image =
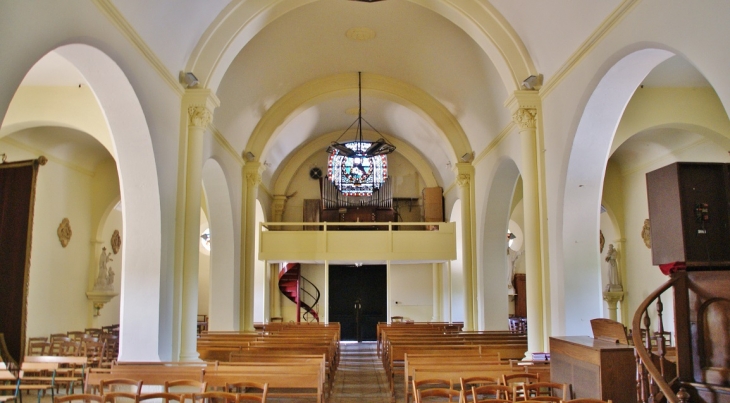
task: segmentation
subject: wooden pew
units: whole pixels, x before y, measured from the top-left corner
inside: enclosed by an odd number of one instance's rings
[[[200,365],[199,362],[197,366],[177,365],[168,365],[156,363],[152,364],[132,365],[127,364],[119,365],[113,365],[111,369],[91,369],[87,372],[85,386],[85,393],[92,393],[99,388],[101,380],[123,378],[143,381],[143,385],[155,385],[162,386],[166,381],[179,380],[183,379],[188,380],[202,381],[204,377],[205,367]]]
[[[269,391],[267,396],[276,397],[310,397],[316,399],[316,403],[322,403],[324,398],[324,383],[325,375],[321,365],[305,363],[297,364],[291,362],[283,365],[275,363],[268,365],[264,363],[245,365],[221,365],[205,371],[204,380],[211,387],[224,387],[226,383],[232,383],[244,380],[255,382],[268,383]]]

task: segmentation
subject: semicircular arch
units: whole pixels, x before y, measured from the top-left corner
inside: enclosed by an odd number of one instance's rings
[[[347,91],[356,91],[358,87],[357,74],[340,74],[311,81],[295,89],[280,99],[269,109],[256,126],[243,153],[252,152],[259,160],[263,160],[271,141],[292,118],[312,106]],[[472,152],[467,136],[454,116],[440,103],[428,94],[418,88],[395,79],[374,74],[362,74],[362,90],[405,106],[416,112],[428,122],[438,129],[446,143],[450,145],[449,154],[452,160],[456,160],[458,156]]]
[[[273,2],[265,0],[231,3],[219,15],[199,41],[189,59],[185,71],[193,71],[200,79],[203,86],[216,92],[229,66],[247,43],[268,25],[285,14],[317,0],[284,0]],[[505,18],[491,5],[485,2],[474,2],[467,0],[439,1],[409,0],[442,16],[460,28],[476,42],[495,65],[508,93],[520,89],[522,79],[536,73],[534,64],[525,45]]]

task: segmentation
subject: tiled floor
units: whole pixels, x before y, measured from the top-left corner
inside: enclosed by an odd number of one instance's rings
[[[370,342],[356,343],[343,341],[340,345],[341,359],[336,375],[332,393],[326,403],[391,403],[386,376],[381,362],[378,358],[376,352],[376,342]],[[312,403],[313,399],[270,399],[266,402],[277,403]]]
[[[352,403],[356,402],[381,403],[390,403],[390,398],[386,376],[381,362],[376,355],[376,342],[365,342],[363,343],[341,343],[341,359],[335,379],[334,390],[328,403]]]

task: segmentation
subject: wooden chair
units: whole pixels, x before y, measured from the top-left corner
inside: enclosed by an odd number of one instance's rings
[[[515,388],[503,385],[485,385],[481,386],[471,386],[471,393],[474,403],[485,401],[500,400],[506,400],[512,402],[512,396],[514,396],[514,389]],[[469,389],[463,389],[465,393],[465,397],[466,399],[466,394]]]
[[[500,385],[500,380],[499,378],[484,376],[477,376],[475,377],[468,377],[466,378],[460,377],[460,382],[461,390],[466,394],[474,387],[489,385]]]
[[[111,392],[102,395],[104,403],[128,403],[132,402],[136,403],[139,396],[137,393],[121,392]]]
[[[253,382],[241,381],[243,382],[230,383],[226,383],[225,387],[225,391],[232,393],[236,393],[240,395],[250,395],[259,396],[266,400],[268,393],[268,383]]]
[[[207,382],[202,382],[189,379],[178,379],[180,380],[165,381],[163,389],[164,393],[176,394],[181,395],[185,398],[192,399],[192,393],[203,393],[207,391]]]
[[[89,403],[94,402],[99,403],[103,403],[103,397],[99,395],[87,394],[69,394],[71,395],[55,396],[53,403],[63,403],[80,401]]]
[[[214,398],[218,402],[223,399],[226,403],[237,403],[238,399],[238,395],[233,393],[223,392],[205,392],[203,393],[194,393],[192,396],[193,403],[212,403]]]
[[[139,395],[141,392],[143,381],[123,378],[117,378],[113,379],[102,379],[99,384],[100,394],[104,395],[111,392],[115,392],[118,387],[124,386],[128,386],[135,387],[134,394]]]
[[[95,337],[98,337],[105,332],[100,328],[85,328],[85,333],[89,334]]]
[[[576,398],[578,399],[566,400],[560,402],[563,403],[612,403],[612,400],[602,401],[604,400],[589,398]]]
[[[462,391],[458,391],[453,389],[439,388],[428,388],[430,389],[418,390],[415,391],[416,403],[424,403],[432,400],[435,401],[443,401],[444,398],[448,398],[448,402],[459,403],[464,403],[464,395]]]
[[[27,349],[27,354],[25,355],[31,356],[35,356],[50,355],[51,342],[43,341],[35,340],[37,341],[29,341]]]
[[[80,341],[76,341],[70,340],[72,341],[65,341],[60,343],[60,347],[59,356],[82,356],[82,349]]]
[[[63,334],[63,336],[59,335],[51,335],[50,348],[49,354],[55,356],[61,356],[62,348],[63,343],[72,341],[71,339]]]
[[[85,332],[81,331],[70,331],[66,333],[71,340],[76,340],[81,341],[84,337],[86,334]]]
[[[516,387],[521,385],[533,383],[540,381],[539,373],[518,373],[514,374],[502,374],[502,385],[508,386],[514,388],[517,395],[514,399],[520,398],[524,399],[524,397],[519,395],[522,391],[517,389]],[[509,396],[511,400],[514,396]]]
[[[155,403],[159,399],[161,399],[163,403],[176,402],[180,403],[184,403],[187,396],[183,394],[179,394],[160,392],[155,393],[148,393],[142,394],[137,397],[137,402],[145,402],[149,400],[155,400]]]
[[[562,400],[567,400],[569,396],[568,384],[548,382],[538,382],[530,384],[524,384],[517,387],[518,391],[516,393],[517,396],[522,396],[522,399],[518,398],[514,400],[524,400],[547,401],[559,402]],[[523,389],[521,394],[518,389]]]
[[[266,398],[262,396],[258,395],[250,394],[238,394],[237,397],[237,402],[244,402],[248,401],[265,403],[266,402]]]
[[[104,342],[92,341],[84,341],[83,346],[83,354],[87,359],[87,366],[91,368],[101,368],[106,359],[106,351]]]
[[[450,379],[424,379],[418,381],[412,380],[413,395],[416,396],[418,390],[424,390],[437,388],[446,389],[453,389],[453,384]],[[405,397],[405,403],[409,403],[409,396],[408,393]]]

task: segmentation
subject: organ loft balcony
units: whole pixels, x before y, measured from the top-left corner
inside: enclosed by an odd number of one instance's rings
[[[258,259],[273,262],[323,262],[356,261],[365,263],[374,261],[411,262],[442,262],[456,259],[456,223],[432,222],[263,222],[258,229],[260,237]]]

